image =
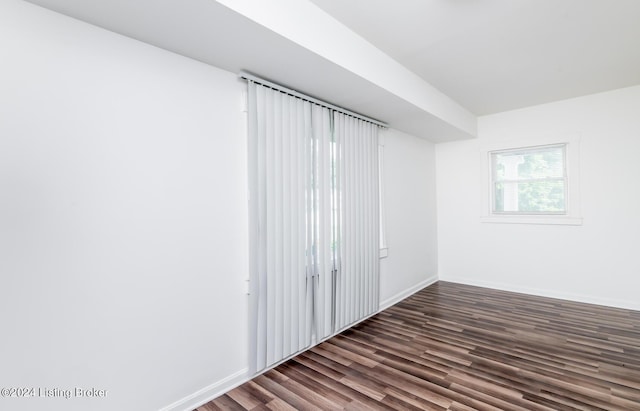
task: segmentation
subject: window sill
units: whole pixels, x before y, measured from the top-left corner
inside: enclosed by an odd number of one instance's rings
[[[550,225],[583,225],[583,218],[562,216],[521,216],[501,215],[499,216],[485,216],[480,218],[481,223],[511,224],[527,224]]]

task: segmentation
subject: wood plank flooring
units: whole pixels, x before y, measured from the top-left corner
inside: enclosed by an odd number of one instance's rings
[[[640,410],[640,312],[524,295],[444,282],[438,282],[379,314],[200,407],[197,411],[231,410],[388,410]]]

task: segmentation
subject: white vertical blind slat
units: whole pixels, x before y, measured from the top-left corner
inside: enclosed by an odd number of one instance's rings
[[[305,170],[303,161],[304,143],[300,136],[304,136],[304,106],[302,100],[295,100],[295,114],[292,118],[294,125],[292,140],[292,173],[294,184],[294,190],[292,200],[295,205],[292,215],[295,223],[294,240],[292,245],[294,261],[294,270],[292,274],[292,293],[294,297],[294,303],[291,308],[293,312],[293,323],[295,327],[292,331],[292,347],[304,347],[304,329],[305,311],[300,309],[304,300],[304,291],[306,287],[306,279],[304,255],[305,246],[304,193]]]
[[[352,265],[353,261],[350,258],[351,253],[352,225],[351,211],[350,207],[351,201],[351,171],[352,165],[350,141],[345,137],[348,135],[347,125],[344,121],[344,117],[338,114],[342,124],[341,129],[343,134],[342,143],[344,150],[343,166],[344,174],[343,179],[344,183],[343,188],[343,205],[344,223],[342,228],[343,232],[343,236],[342,241],[344,245],[344,252],[342,257],[344,293],[342,297],[343,306],[342,315],[342,320],[339,324],[340,328],[347,322],[351,315],[351,308],[353,303],[348,297],[351,292],[351,284],[353,280],[352,271]]]
[[[370,171],[369,167],[370,155],[369,149],[370,141],[370,137],[368,123],[361,124],[363,135],[362,143],[363,161],[363,169],[362,173],[363,185],[363,216],[362,220],[363,224],[363,270],[364,276],[362,290],[362,310],[363,314],[369,312],[370,288],[370,282],[367,277],[371,274],[372,265],[371,260],[372,253],[370,248],[371,226],[371,208],[369,180],[369,175]]]
[[[283,303],[282,312],[282,354],[292,352],[291,338],[292,330],[291,319],[292,315],[291,311],[292,297],[291,289],[292,285],[292,242],[291,238],[292,228],[291,218],[295,204],[291,202],[291,174],[290,165],[291,161],[290,157],[291,143],[291,121],[292,107],[294,102],[287,99],[281,99],[283,115],[281,119],[282,147],[281,145],[282,159],[280,168],[282,181],[282,200],[281,204],[283,245],[282,254],[283,278],[283,290],[282,299]]]
[[[260,161],[257,132],[248,132],[248,159],[249,195],[249,227],[250,257],[249,265],[250,283],[250,299],[249,314],[252,323],[250,329],[250,354],[249,363],[251,372],[255,372],[264,359],[258,354],[261,349],[258,342],[258,335],[260,334],[258,317],[261,313],[259,309],[259,301],[256,297],[260,290],[259,271],[259,249],[260,239],[258,198],[259,182],[259,177],[258,173]],[[256,85],[252,82],[248,82],[247,105],[247,112],[248,130],[252,131],[257,129],[257,106]]]
[[[359,225],[358,232],[359,235],[358,240],[358,258],[360,262],[358,293],[359,308],[357,318],[361,318],[365,316],[365,308],[364,303],[365,299],[366,273],[366,249],[365,245],[366,241],[365,233],[366,207],[367,206],[365,193],[366,187],[365,171],[366,153],[364,150],[365,145],[364,126],[361,122],[357,122],[358,138],[358,144],[359,148],[358,153],[359,160],[358,165],[358,180],[360,183],[358,186],[358,196],[359,210],[358,221]]]
[[[323,132],[324,157],[322,161],[323,165],[323,175],[324,181],[323,188],[325,197],[321,211],[325,217],[324,226],[324,239],[322,242],[324,249],[324,262],[325,266],[323,271],[324,277],[322,282],[324,289],[324,297],[322,302],[323,320],[322,332],[318,338],[324,338],[330,335],[332,331],[331,326],[332,319],[331,315],[332,279],[332,255],[331,251],[332,247],[331,212],[331,140],[331,133],[330,110],[323,108],[322,118]]]
[[[289,276],[289,287],[288,291],[290,300],[286,309],[289,316],[288,324],[290,332],[289,335],[289,352],[298,346],[298,330],[299,312],[297,308],[298,304],[298,285],[299,279],[297,272],[299,268],[298,259],[298,216],[299,214],[297,196],[297,179],[298,173],[297,166],[297,138],[297,123],[298,101],[294,100],[289,105],[288,132],[288,145],[287,150],[288,160],[286,164],[287,168],[287,176],[289,187],[288,196],[286,201],[289,206],[289,211],[288,215],[289,223]]]
[[[274,124],[276,116],[274,101],[274,94],[272,90],[267,89],[265,92],[266,114],[265,119],[265,133],[266,155],[265,168],[266,180],[266,208],[267,216],[265,229],[269,240],[267,243],[267,283],[267,287],[276,290],[278,285],[276,274],[276,250],[279,239],[276,234],[275,228],[276,214],[276,185],[275,168],[274,164],[275,160],[275,149]],[[276,309],[276,293],[272,292],[267,292],[267,363],[270,364],[275,361],[276,355],[275,333]]]
[[[356,182],[356,176],[357,162],[355,150],[356,141],[355,136],[355,122],[348,122],[348,133],[345,137],[350,153],[348,161],[349,161],[349,186],[347,187],[348,201],[347,207],[349,211],[349,249],[347,258],[350,263],[350,267],[349,278],[350,278],[348,291],[346,297],[350,300],[347,322],[350,323],[352,318],[356,318],[357,302],[357,269],[358,263],[356,254],[357,240],[357,225],[356,196],[357,187]]]
[[[275,292],[274,339],[275,343],[274,358],[283,358],[284,348],[283,340],[284,334],[284,305],[286,302],[285,288],[284,257],[285,248],[284,239],[284,220],[283,185],[284,181],[283,174],[283,116],[284,112],[283,101],[283,94],[279,92],[273,92],[274,100],[274,108],[275,114],[273,131],[274,147],[274,173],[275,191],[274,196],[275,200],[274,209],[275,218],[274,227],[276,240],[274,246],[274,254],[275,268],[274,273],[275,281]]]
[[[338,250],[336,295],[335,320],[336,328],[344,322],[346,309],[345,302],[346,274],[345,276],[346,266],[344,261],[346,243],[344,235],[345,225],[345,178],[346,174],[344,170],[345,147],[342,137],[344,135],[342,118],[336,113],[334,113],[334,135],[336,142],[336,152],[338,153],[336,157],[337,180],[338,184],[336,190],[338,198],[338,227],[337,225]]]
[[[309,270],[310,264],[310,256],[311,245],[310,238],[307,234],[309,225],[309,215],[305,214],[300,217],[303,224],[301,228],[301,233],[305,241],[301,241],[301,251],[303,256],[309,255],[309,256],[302,260],[303,268],[300,287],[301,293],[301,297],[304,302],[301,326],[304,327],[300,330],[303,344],[305,347],[311,344],[311,336],[312,312],[311,308],[312,300],[311,296],[312,290],[312,283]],[[312,173],[310,160],[311,146],[311,104],[304,101],[302,114],[301,137],[301,146],[303,177],[301,181],[301,202],[305,207],[309,200],[308,195],[311,186],[312,178]]]
[[[365,222],[365,241],[364,246],[366,250],[366,268],[367,276],[371,276],[373,269],[373,254],[371,238],[376,235],[372,232],[373,224],[374,224],[373,219],[372,207],[373,207],[371,181],[370,177],[371,171],[371,156],[372,154],[370,149],[372,137],[370,128],[367,123],[365,130],[365,143],[366,141],[364,177],[366,181],[365,182],[365,195],[367,207],[367,212]],[[371,281],[367,281],[366,283],[364,295],[365,295],[364,302],[365,312],[369,312],[371,305],[370,306],[371,296],[371,288],[370,290]]]
[[[267,245],[267,209],[266,205],[267,191],[267,175],[265,171],[267,167],[266,120],[267,114],[266,91],[260,87],[257,94],[258,104],[258,126],[259,164],[260,170],[258,171],[260,182],[258,198],[259,206],[260,232],[259,265],[260,291],[259,296],[260,300],[259,307],[260,311],[259,324],[259,329],[260,335],[266,335],[268,314],[267,306],[268,302],[266,285],[269,281],[267,269],[267,256],[268,252]],[[260,363],[264,368],[267,363],[267,337],[260,342]]]
[[[369,282],[368,291],[368,312],[375,311],[379,307],[378,303],[378,299],[374,294],[374,283],[378,282],[379,278],[377,269],[379,265],[379,234],[380,232],[378,207],[379,209],[379,189],[377,175],[376,171],[378,166],[378,150],[377,127],[369,127],[369,170],[367,174],[369,181],[368,185],[369,189],[370,213],[369,217],[370,225],[369,239],[370,261],[373,280]]]
[[[378,168],[379,164],[378,157],[379,153],[378,149],[379,145],[378,131],[378,127],[370,127],[370,150],[371,162],[370,166],[371,172],[369,173],[370,179],[372,210],[372,214],[371,218],[372,226],[371,244],[370,245],[372,252],[371,261],[375,262],[372,266],[372,273],[373,279],[371,283],[371,290],[370,294],[371,298],[369,309],[371,311],[376,311],[379,307],[379,296],[376,285],[380,282],[379,275],[380,232],[380,199],[378,173]]]
[[[364,185],[364,166],[365,154],[363,149],[364,145],[363,125],[362,122],[356,122],[358,147],[357,154],[358,157],[356,178],[358,182],[357,201],[357,209],[361,210],[358,214],[358,259],[359,263],[358,276],[357,297],[358,303],[358,311],[355,318],[360,318],[364,317],[365,310],[363,304],[364,300],[365,268],[366,256],[365,258],[366,249],[364,246],[365,241],[364,230],[364,210],[365,206]]]
[[[316,195],[314,204],[315,224],[314,252],[315,262],[314,279],[315,293],[314,298],[315,330],[316,338],[322,335],[323,313],[321,304],[324,298],[324,288],[321,283],[324,279],[324,247],[323,240],[325,237],[324,228],[324,216],[323,209],[325,193],[324,186],[325,181],[324,176],[324,166],[325,148],[322,136],[322,114],[320,106],[313,105],[312,112],[313,138],[316,148],[314,186],[314,191]]]
[[[354,261],[354,285],[353,290],[354,310],[351,319],[360,317],[360,295],[361,255],[358,251],[360,247],[360,230],[361,206],[360,202],[361,198],[360,192],[361,188],[361,184],[356,184],[359,182],[360,160],[360,151],[355,148],[361,145],[359,132],[358,128],[359,124],[353,121],[353,128],[352,133],[349,137],[354,142],[353,159],[354,157],[353,179],[354,183],[352,188],[353,192],[353,202],[354,214],[353,212],[354,228],[353,237],[354,241],[354,245],[351,256]]]
[[[312,137],[311,108],[311,104],[306,103],[303,117],[304,125],[304,133],[303,137],[304,145],[304,170],[305,175],[304,188],[304,194],[306,210],[305,218],[305,229],[306,239],[304,247],[304,252],[306,256],[304,298],[305,304],[304,308],[305,320],[304,338],[306,344],[311,344],[313,305],[313,252],[314,224],[313,202],[314,198],[313,189],[313,151],[314,145]]]

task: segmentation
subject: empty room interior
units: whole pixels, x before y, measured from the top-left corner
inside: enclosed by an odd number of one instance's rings
[[[640,2],[633,0],[109,0],[0,0],[0,353],[0,410],[334,410],[640,410]]]

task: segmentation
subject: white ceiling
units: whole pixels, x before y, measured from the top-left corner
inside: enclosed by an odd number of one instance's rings
[[[379,54],[376,61],[386,63],[385,67],[396,65],[396,70],[385,73],[387,78],[393,78],[393,72],[401,72],[399,82],[414,95],[409,97],[400,93],[391,91],[381,83],[368,79],[367,74],[349,69],[329,57],[302,45],[278,30],[256,21],[239,11],[235,11],[223,4],[223,0],[29,0],[29,2],[94,25],[235,73],[246,71],[303,93],[387,123],[393,128],[436,142],[473,138],[475,133],[475,117],[448,97],[434,89],[420,78],[368,43],[311,3],[299,0],[270,0],[268,4],[261,0],[226,0],[232,6],[241,5],[258,15],[271,13],[278,22],[298,22],[295,32],[301,32],[319,40],[325,39],[326,26],[333,22],[347,37],[354,37]],[[366,47],[353,52],[352,47],[339,52],[352,61],[371,56]],[[295,6],[305,6],[309,15],[295,18],[291,9]],[[422,94],[436,109],[415,102],[415,96]],[[325,50],[336,49],[332,43]],[[309,25],[315,25],[314,30],[308,30]],[[452,112],[453,116],[441,113]]]
[[[232,72],[247,71],[291,88],[388,123],[391,127],[437,142],[475,137],[475,116],[640,84],[640,0],[310,0],[127,0],[28,0],[33,3],[130,37]],[[358,69],[358,61],[378,61],[378,67]],[[340,39],[326,35],[331,28],[340,33]]]
[[[348,0],[310,0],[431,84],[477,115],[487,114],[640,84],[640,0]]]

